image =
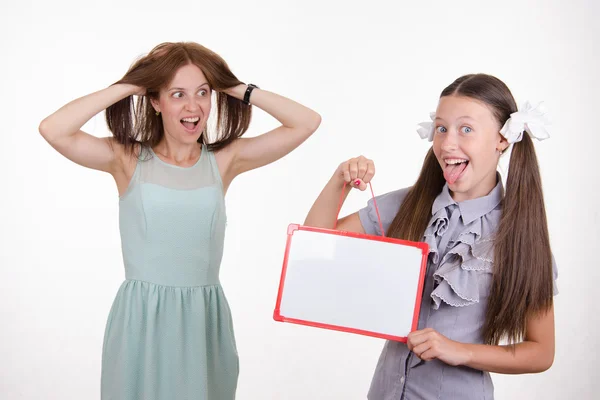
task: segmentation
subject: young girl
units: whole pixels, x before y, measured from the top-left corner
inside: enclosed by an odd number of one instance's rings
[[[513,374],[541,372],[551,367],[554,355],[554,326],[553,297],[556,274],[550,247],[539,171],[531,135],[540,139],[547,138],[543,111],[529,106],[518,112],[513,96],[504,83],[490,75],[478,74],[462,76],[442,91],[433,124],[422,124],[421,135],[433,141],[417,181],[413,187],[384,194],[376,199],[386,236],[428,243],[430,248],[418,329],[409,335],[407,344],[391,341],[386,342],[375,371],[368,397],[372,400],[423,399],[493,399],[493,387],[489,372]],[[361,156],[341,164],[314,204],[305,221],[305,225],[332,228],[345,181],[363,191],[375,173],[373,162]],[[339,230],[381,235],[374,203],[370,200],[367,207],[338,221]],[[505,194],[496,170],[500,156],[511,146],[512,151]],[[509,345],[501,346],[500,340],[508,340]]]
[[[235,396],[238,374],[238,358],[229,307],[219,281],[226,218],[224,196],[232,180],[241,173],[270,163],[284,156],[305,141],[320,125],[320,115],[293,101],[239,81],[221,57],[196,43],[163,43],[136,62],[118,83],[69,103],[44,120],[40,126],[41,135],[61,154],[80,165],[108,172],[114,177],[120,198],[120,227],[126,278],[118,292],[109,316],[104,339],[101,383],[102,399],[124,400],[129,399],[161,400],[174,399],[232,400]],[[248,127],[251,115],[251,103],[269,113],[283,125],[268,133],[248,139],[240,139]],[[106,116],[113,138],[97,138],[79,130],[89,119],[106,108]],[[211,114],[213,90],[216,101],[216,132],[209,132],[207,122]],[[132,95],[138,95],[137,107],[133,108]]]

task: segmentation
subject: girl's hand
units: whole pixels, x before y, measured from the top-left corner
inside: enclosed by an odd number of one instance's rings
[[[455,366],[464,365],[469,362],[470,354],[465,345],[447,338],[431,328],[427,328],[422,330],[411,332],[408,336],[407,345],[410,350],[421,359],[425,361],[434,359],[438,359],[450,365]]]
[[[363,191],[367,188],[367,184],[371,181],[375,173],[375,167],[373,161],[361,155],[360,157],[352,158],[340,164],[336,172],[336,176],[339,177],[341,182],[349,183],[351,186]]]

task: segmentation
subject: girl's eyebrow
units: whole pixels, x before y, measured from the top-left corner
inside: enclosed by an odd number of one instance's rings
[[[466,119],[475,120],[475,119],[469,116],[465,116],[467,115],[463,116],[462,116],[456,119]],[[444,121],[443,118],[436,116],[435,120],[439,120]]]

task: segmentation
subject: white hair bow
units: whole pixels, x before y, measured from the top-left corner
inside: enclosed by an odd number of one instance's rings
[[[430,118],[432,122],[424,122],[417,124],[420,126],[416,129],[418,133],[422,139],[428,139],[429,142],[433,141],[434,131],[434,126],[433,122],[436,116],[435,112],[431,112],[430,114]]]
[[[510,144],[521,141],[523,136],[523,132],[527,132],[531,137],[541,141],[549,138],[550,136],[547,129],[550,125],[543,102],[538,103],[536,106],[532,106],[528,100],[517,112],[511,114],[510,118],[506,122],[500,131]]]

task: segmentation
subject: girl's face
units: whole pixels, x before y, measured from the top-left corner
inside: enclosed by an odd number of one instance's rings
[[[179,69],[170,83],[160,90],[158,99],[152,101],[153,108],[162,113],[162,118],[165,134],[178,142],[187,144],[197,142],[205,127],[210,113],[211,105],[211,89],[202,71],[196,65],[188,64]]]
[[[501,152],[508,147],[508,143],[499,133],[501,127],[488,106],[476,100],[467,97],[450,95],[440,98],[434,123],[435,131],[433,143],[433,150],[442,169],[453,198],[456,202],[477,198],[489,194],[496,184],[496,169]]]

